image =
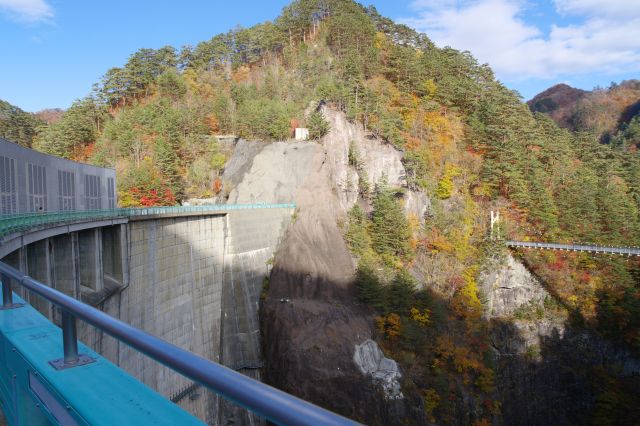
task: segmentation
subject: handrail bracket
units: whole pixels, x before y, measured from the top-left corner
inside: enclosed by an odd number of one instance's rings
[[[66,362],[64,358],[61,358],[49,361],[50,365],[57,370],[64,370],[85,365],[93,363],[97,360],[87,355],[79,354],[76,360],[71,362]]]
[[[2,284],[2,305],[0,306],[0,310],[9,310],[22,307],[24,306],[24,303],[13,303],[13,294],[12,289],[11,280],[8,275],[2,274],[0,276],[0,280]]]
[[[86,355],[78,353],[76,319],[72,314],[63,309],[62,310],[62,324],[63,346],[64,356],[62,358],[49,361],[49,364],[53,366],[56,370],[62,370],[85,365],[95,362],[95,359]]]

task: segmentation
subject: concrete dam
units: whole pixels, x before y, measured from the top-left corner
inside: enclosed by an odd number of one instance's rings
[[[274,253],[291,220],[294,209],[293,205],[274,205],[204,212],[158,214],[73,221],[34,228],[5,235],[0,242],[0,259],[33,278],[68,295],[100,309],[112,316],[187,350],[259,380],[262,361],[258,314],[259,302],[265,279],[269,274]],[[79,340],[167,398],[209,424],[256,424],[262,420],[84,322],[78,324]],[[18,294],[56,324],[60,323],[60,312],[40,297],[17,288]]]

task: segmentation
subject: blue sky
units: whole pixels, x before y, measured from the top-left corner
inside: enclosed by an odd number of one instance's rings
[[[55,107],[67,108],[73,101],[86,95],[109,67],[122,66],[129,55],[141,47],[158,48],[168,44],[178,47],[208,39],[237,25],[250,26],[277,16],[288,0],[182,1],[138,1],[0,0],[0,98],[29,111]],[[640,78],[640,0],[370,0],[382,14],[427,33],[439,46],[449,45],[458,49],[471,51],[480,61],[490,63],[499,79],[509,87],[518,90],[526,100],[554,83],[563,82],[586,89],[630,78]]]

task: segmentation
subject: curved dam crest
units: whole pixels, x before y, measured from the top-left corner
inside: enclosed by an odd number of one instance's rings
[[[1,259],[42,282],[99,308],[111,315],[190,351],[258,379],[262,362],[258,308],[264,280],[270,271],[270,263],[279,242],[291,221],[293,208],[242,210],[206,215],[153,218],[131,218],[127,223],[67,233],[31,242]],[[209,424],[255,424],[263,421],[114,339],[84,323],[79,323],[78,336],[80,340],[152,388]],[[54,322],[59,322],[60,314],[36,296],[31,296],[29,302]]]

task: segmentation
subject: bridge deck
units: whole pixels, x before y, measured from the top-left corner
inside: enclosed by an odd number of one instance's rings
[[[616,254],[632,256],[640,256],[640,248],[624,247],[609,247],[593,245],[573,244],[562,244],[554,243],[532,242],[510,241],[505,241],[505,244],[510,247],[534,248],[539,249],[561,250],[566,251],[577,251],[597,253],[601,253]]]

